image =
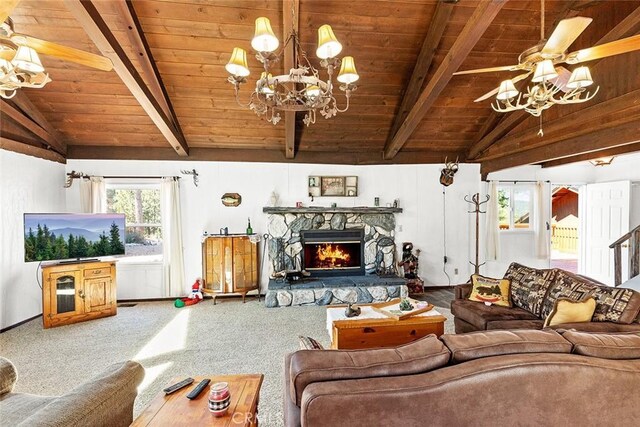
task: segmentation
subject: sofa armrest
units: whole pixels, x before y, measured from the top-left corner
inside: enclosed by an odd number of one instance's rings
[[[17,372],[15,366],[7,359],[0,357],[0,396],[5,394],[11,392],[16,381],[17,377]]]
[[[468,298],[471,293],[472,288],[472,284],[461,284],[463,285],[458,285],[454,286],[455,298],[456,299],[468,299]]]
[[[144,378],[144,369],[139,363],[132,361],[111,365],[101,374],[89,381],[77,387],[70,392],[57,398],[23,421],[19,426],[51,426],[54,419],[56,425],[73,426],[129,426],[133,420],[133,406],[137,393],[137,388]]]

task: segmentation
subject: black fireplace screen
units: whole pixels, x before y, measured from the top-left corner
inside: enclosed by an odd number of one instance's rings
[[[300,232],[303,246],[302,258],[303,268],[315,276],[342,275],[364,275],[364,234],[362,229],[356,230],[312,230]]]

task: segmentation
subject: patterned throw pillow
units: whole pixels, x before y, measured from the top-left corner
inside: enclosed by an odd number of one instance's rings
[[[472,301],[488,303],[494,304],[498,306],[510,307],[512,306],[510,298],[510,280],[489,278],[474,274],[472,277],[472,288],[471,293],[468,299]]]
[[[541,317],[542,305],[548,290],[552,283],[555,275],[555,270],[548,270],[536,269],[524,266],[517,263],[512,263],[505,274],[503,278],[511,280],[511,298],[513,305],[524,309],[536,315]]]
[[[597,289],[593,295],[597,302],[596,307],[592,321],[597,322],[611,322],[625,324],[629,324],[633,322],[640,309],[640,294],[630,289],[601,286]]]
[[[323,346],[316,340],[310,337],[303,336],[299,336],[299,342],[301,351],[302,350],[324,350]]]
[[[566,323],[571,323],[590,322],[596,307],[596,302],[593,297],[589,297],[582,301],[575,301],[565,298],[558,298],[555,303],[553,311],[550,314],[545,321],[544,327],[558,325]]]
[[[554,282],[548,292],[547,296],[544,300],[540,317],[546,319],[553,310],[555,303],[560,297],[574,301],[581,301],[593,295],[598,287],[595,283],[590,283],[585,279],[563,270],[557,270]]]

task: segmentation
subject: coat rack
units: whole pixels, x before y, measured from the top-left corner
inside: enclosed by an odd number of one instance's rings
[[[465,195],[464,200],[474,206],[474,210],[467,212],[471,213],[475,213],[476,217],[476,225],[475,248],[475,263],[471,262],[469,263],[474,266],[474,274],[479,274],[479,268],[486,263],[479,264],[479,218],[481,213],[487,213],[481,210],[481,206],[485,204],[490,200],[490,196],[486,194],[486,198],[484,201],[480,201],[480,197],[479,193],[476,193],[469,199],[468,195]]]

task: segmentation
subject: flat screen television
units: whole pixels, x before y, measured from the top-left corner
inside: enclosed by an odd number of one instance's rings
[[[125,214],[97,214],[25,213],[24,218],[24,236],[25,262],[93,258],[104,256],[121,255],[125,253]]]

